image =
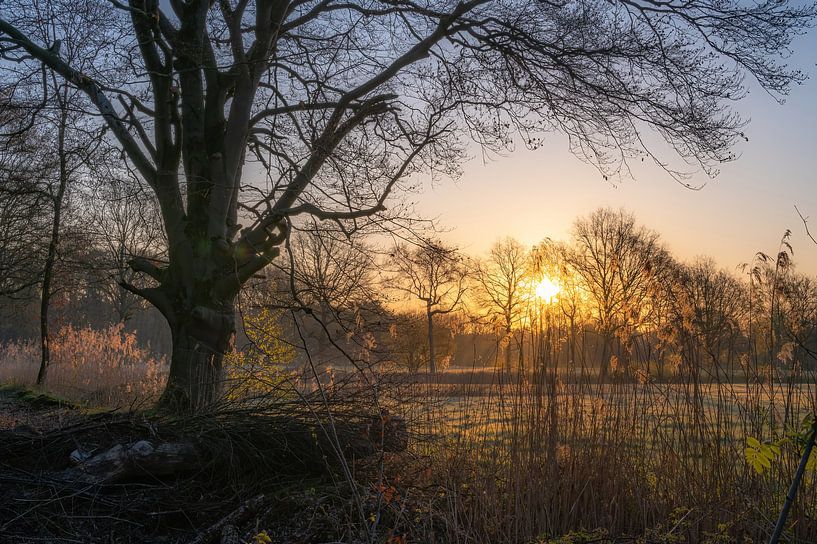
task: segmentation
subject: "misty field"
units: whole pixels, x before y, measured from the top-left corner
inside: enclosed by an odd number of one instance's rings
[[[738,384],[702,384],[698,393],[691,392],[688,386],[675,384],[649,385],[626,385],[596,384],[592,387],[569,385],[561,386],[555,397],[545,397],[533,386],[486,386],[466,396],[446,396],[441,392],[433,393],[438,402],[431,401],[429,410],[439,426],[436,431],[457,441],[477,436],[481,439],[506,440],[513,431],[520,413],[557,411],[558,417],[581,421],[585,429],[592,428],[596,419],[603,421],[626,415],[632,419],[634,432],[640,435],[646,445],[672,434],[675,429],[695,425],[704,434],[716,433],[723,441],[733,441],[744,447],[743,437],[770,432],[802,419],[813,410],[817,390],[812,384],[794,384],[790,387],[780,386],[773,393],[759,386],[754,387]],[[748,413],[762,414],[761,419],[747,424]],[[688,404],[695,394],[698,398],[693,407]]]
[[[440,463],[448,468],[448,510],[452,524],[499,532],[490,538],[516,542],[535,531],[553,535],[566,534],[579,528],[605,528],[605,532],[576,537],[576,542],[604,538],[607,532],[646,535],[646,542],[714,542],[755,541],[772,522],[799,460],[796,447],[785,446],[780,458],[765,474],[758,474],[747,461],[747,438],[754,437],[765,443],[781,438],[781,429],[800,427],[802,418],[815,410],[815,388],[810,384],[777,385],[772,389],[760,385],[722,384],[584,384],[564,384],[552,389],[528,385],[482,386],[477,394],[448,398],[443,391],[425,396],[429,403],[418,408],[413,419],[430,432],[424,447],[446,459]],[[813,536],[817,478],[810,472],[803,483],[798,522],[791,537],[808,541]]]

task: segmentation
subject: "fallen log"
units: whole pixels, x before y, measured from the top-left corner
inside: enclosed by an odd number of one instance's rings
[[[336,421],[334,428],[326,427],[320,430],[304,422],[291,421],[271,421],[268,426],[263,424],[251,433],[242,431],[241,440],[268,458],[276,457],[282,462],[291,455],[293,461],[320,463],[321,457],[339,453],[358,458],[375,455],[381,452],[403,452],[408,445],[408,433],[405,421],[384,411],[382,414],[359,419],[353,422]],[[156,444],[147,440],[119,444],[100,452],[79,447],[70,453],[69,460],[74,466],[56,473],[54,477],[59,480],[85,484],[117,483],[148,478],[159,479],[197,470],[205,463],[216,461],[235,463],[235,459],[220,459],[221,451],[213,437],[221,438],[222,430],[218,427],[212,436],[199,434],[196,441],[183,440]],[[315,457],[313,461],[308,461],[310,454]],[[254,436],[260,439],[256,445]],[[251,435],[247,441],[247,433]]]
[[[65,481],[100,484],[105,483],[114,483],[147,477],[162,478],[193,470],[199,466],[199,456],[196,448],[193,444],[181,442],[177,443],[163,443],[156,446],[144,439],[128,445],[118,444],[101,453],[89,456],[80,450],[72,451],[70,459],[78,465],[58,473],[57,478]]]

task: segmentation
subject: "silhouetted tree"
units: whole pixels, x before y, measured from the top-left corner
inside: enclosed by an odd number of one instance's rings
[[[793,37],[807,28],[815,9],[779,0],[750,3],[734,0],[677,3],[581,0],[551,3],[532,0],[484,0],[399,2],[328,0],[118,1],[13,0],[0,5],[0,48],[4,78],[17,88],[36,88],[43,69],[55,73],[86,94],[87,105],[77,111],[94,111],[121,148],[124,160],[156,194],[168,243],[168,261],[165,265],[134,258],[130,267],[154,280],[153,287],[128,286],[162,311],[173,334],[173,355],[163,406],[192,411],[216,400],[221,382],[223,355],[232,345],[236,296],[243,284],[277,256],[291,222],[303,215],[349,223],[385,213],[384,204],[393,190],[409,186],[418,173],[456,174],[469,137],[492,150],[512,148],[514,132],[535,148],[542,133],[554,130],[568,134],[573,152],[597,165],[606,176],[626,173],[628,159],[649,157],[672,173],[673,169],[644,142],[643,129],[653,127],[685,161],[698,164],[707,171],[728,159],[744,124],[728,107],[747,92],[744,76],[750,75],[767,91],[778,97],[803,76],[780,63]],[[81,31],[84,37],[76,46],[77,57],[67,58],[60,47],[70,33]],[[45,20],[53,34],[39,32]],[[266,180],[252,173],[266,170]]]
[[[392,257],[394,288],[407,293],[421,302],[426,316],[427,328],[429,372],[436,373],[435,333],[434,320],[435,316],[451,313],[458,307],[466,290],[467,269],[463,259],[455,248],[435,242],[413,248],[399,244],[394,250]]]
[[[555,303],[567,320],[569,335],[569,350],[568,361],[570,365],[576,364],[577,356],[577,327],[585,321],[589,310],[583,302],[582,278],[570,268],[569,259],[570,247],[565,243],[545,239],[534,247],[531,251],[530,262],[531,273],[535,281],[545,276],[559,285],[559,291]]]
[[[505,341],[505,368],[510,370],[511,343],[513,331],[527,308],[528,299],[524,297],[525,281],[530,284],[528,250],[513,238],[505,238],[494,243],[485,259],[481,260],[476,267],[476,277],[479,287],[476,293],[478,304],[492,321],[498,321],[502,330],[502,337]]]
[[[599,209],[585,218],[580,218],[574,225],[571,248],[566,257],[574,273],[581,278],[583,287],[592,303],[596,330],[601,334],[604,342],[604,351],[602,355],[601,378],[606,376],[614,346],[618,346],[616,357],[626,359],[629,355],[629,345],[635,330],[650,310],[649,299],[656,287],[655,278],[658,271],[666,263],[668,256],[660,243],[658,234],[636,224],[634,216],[622,210]]]
[[[50,329],[49,314],[52,296],[57,289],[54,283],[58,262],[66,253],[61,246],[70,182],[76,182],[85,162],[95,146],[95,141],[84,133],[80,138],[74,128],[78,117],[73,111],[72,98],[78,91],[58,80],[52,73],[43,77],[44,94],[38,106],[45,111],[32,123],[21,122],[19,112],[20,104],[6,102],[6,107],[19,114],[10,116],[6,128],[2,169],[3,186],[0,190],[0,199],[9,221],[3,228],[4,245],[9,244],[2,252],[7,257],[8,277],[3,281],[5,294],[26,293],[30,295],[32,286],[39,285],[39,333],[41,358],[36,384],[44,384],[50,360]],[[11,234],[17,229],[16,238]],[[14,248],[20,242],[26,244]]]
[[[392,316],[388,335],[384,340],[385,348],[390,359],[409,372],[415,373],[430,365],[430,353],[428,339],[428,328],[427,316],[422,313],[406,312],[397,312]],[[455,348],[454,333],[446,319],[435,319],[433,325],[435,367],[439,367],[441,361],[448,361],[453,358]]]
[[[100,254],[94,265],[101,276],[99,289],[107,302],[112,306],[119,321],[127,322],[138,312],[144,309],[144,299],[125,289],[122,284],[132,285],[140,283],[128,262],[134,258],[141,258],[160,263],[165,259],[166,242],[159,224],[155,199],[140,186],[119,172],[111,172],[111,176],[101,177],[102,172],[96,171],[98,185],[87,195],[86,208],[95,246]]]
[[[46,236],[50,217],[47,212],[51,195],[43,189],[41,182],[53,172],[53,161],[43,151],[33,130],[14,135],[17,128],[14,118],[5,114],[0,121],[0,130],[10,134],[2,139],[0,150],[0,296],[18,299],[31,298],[35,289],[40,283]]]
[[[364,314],[379,309],[379,297],[374,286],[374,253],[371,247],[365,243],[362,236],[348,238],[338,229],[327,228],[316,222],[309,222],[292,235],[288,248],[288,258],[284,271],[289,278],[289,294],[293,298],[290,308],[299,311],[305,311],[314,321],[311,328],[316,338],[319,352],[326,357],[330,340],[337,338],[355,339],[365,319]]]

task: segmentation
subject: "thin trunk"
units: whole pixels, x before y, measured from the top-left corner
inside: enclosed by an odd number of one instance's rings
[[[59,183],[56,194],[52,194],[53,212],[53,220],[48,250],[44,266],[40,310],[40,327],[41,359],[36,381],[36,385],[43,385],[46,379],[48,368],[50,364],[50,345],[49,312],[51,296],[51,286],[54,267],[57,257],[59,242],[63,201],[68,182],[67,161],[65,146],[65,137],[68,108],[63,104],[58,131]]]
[[[511,348],[513,340],[511,335],[511,331],[510,326],[508,326],[505,333],[505,337],[507,341],[505,351],[505,360],[504,369],[506,373],[510,373],[511,357]]]
[[[436,374],[435,346],[434,345],[433,322],[433,314],[429,306],[427,309],[428,340],[429,346],[429,370],[431,374]]]
[[[606,379],[608,374],[610,363],[610,358],[612,355],[612,340],[608,334],[604,334],[601,360],[601,364],[599,372],[599,383],[603,383]]]

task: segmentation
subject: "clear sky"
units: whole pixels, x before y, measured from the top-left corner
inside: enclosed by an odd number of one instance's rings
[[[761,90],[753,87],[750,96],[737,104],[738,112],[751,121],[745,132],[749,139],[736,149],[741,156],[734,162],[723,165],[719,175],[713,179],[700,172],[691,180],[692,185],[706,184],[698,192],[683,187],[657,168],[638,165],[634,180],[626,180],[617,187],[603,180],[597,170],[569,154],[566,139],[557,133],[549,136],[544,147],[533,152],[523,149],[486,162],[480,157],[470,160],[459,182],[444,181],[426,189],[416,197],[417,208],[425,217],[436,217],[449,231],[444,237],[470,253],[481,254],[499,237],[511,236],[528,245],[547,237],[565,239],[575,218],[599,207],[623,207],[633,212],[641,223],[659,232],[670,249],[683,261],[700,255],[713,257],[723,267],[733,269],[742,262],[750,261],[757,251],[775,253],[785,229],[792,229],[795,262],[801,272],[817,275],[817,246],[808,240],[794,206],[811,218],[812,233],[817,237],[817,42],[817,30],[794,43],[795,55],[788,63],[807,72],[811,78],[802,85],[794,87],[783,106]]]

